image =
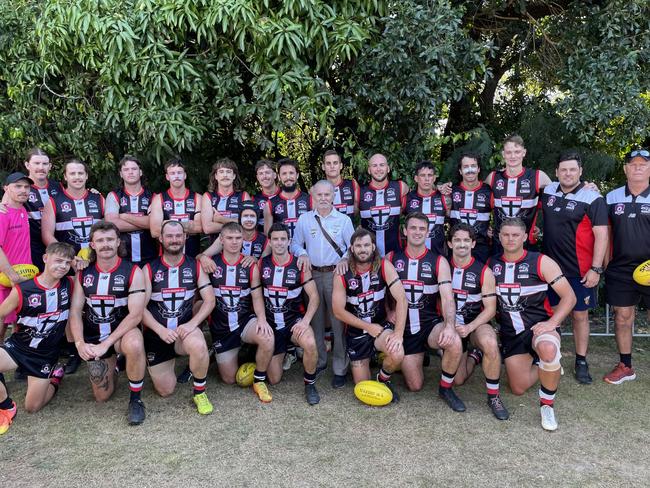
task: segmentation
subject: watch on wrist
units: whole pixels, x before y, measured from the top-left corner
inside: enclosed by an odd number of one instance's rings
[[[604,272],[604,268],[603,267],[591,266],[590,269],[598,274],[602,274]]]

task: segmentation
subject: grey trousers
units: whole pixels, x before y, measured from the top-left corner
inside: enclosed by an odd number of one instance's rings
[[[324,335],[326,327],[330,323],[332,333],[333,372],[337,375],[346,375],[349,362],[343,324],[333,315],[332,308],[332,293],[334,272],[320,272],[312,269],[312,274],[319,294],[320,302],[318,309],[311,324],[314,331],[318,353],[318,360],[317,367],[321,368],[327,365],[327,354]]]

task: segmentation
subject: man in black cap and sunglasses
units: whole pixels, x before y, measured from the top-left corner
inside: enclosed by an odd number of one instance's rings
[[[620,361],[613,370],[604,377],[604,381],[614,385],[636,379],[631,357],[633,329],[636,305],[642,300],[646,307],[650,307],[650,287],[642,286],[633,280],[633,272],[637,266],[650,258],[650,150],[641,148],[633,150],[626,155],[624,167],[626,178],[626,184],[608,193],[606,197],[612,239],[612,250],[605,274],[605,286],[607,303],[614,308],[616,342],[620,357]]]

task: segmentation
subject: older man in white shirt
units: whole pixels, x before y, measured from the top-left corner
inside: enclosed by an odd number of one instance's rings
[[[333,205],[334,187],[328,180],[321,180],[312,187],[311,193],[313,210],[301,215],[297,222],[291,246],[292,253],[298,257],[298,265],[311,267],[313,278],[319,291],[320,303],[318,310],[312,321],[312,325],[315,334],[319,357],[316,372],[321,374],[327,367],[327,353],[324,336],[327,323],[331,325],[333,340],[332,350],[334,376],[332,382],[333,388],[341,388],[345,385],[347,369],[349,364],[343,327],[340,321],[334,317],[332,310],[332,291],[334,272],[341,275],[347,271],[347,252],[354,229],[350,217],[337,211]]]

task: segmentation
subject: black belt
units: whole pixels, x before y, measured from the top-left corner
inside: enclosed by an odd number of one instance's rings
[[[335,265],[325,266],[320,266],[322,267],[312,265],[312,269],[319,272],[323,273],[330,272],[334,271],[336,267]]]

